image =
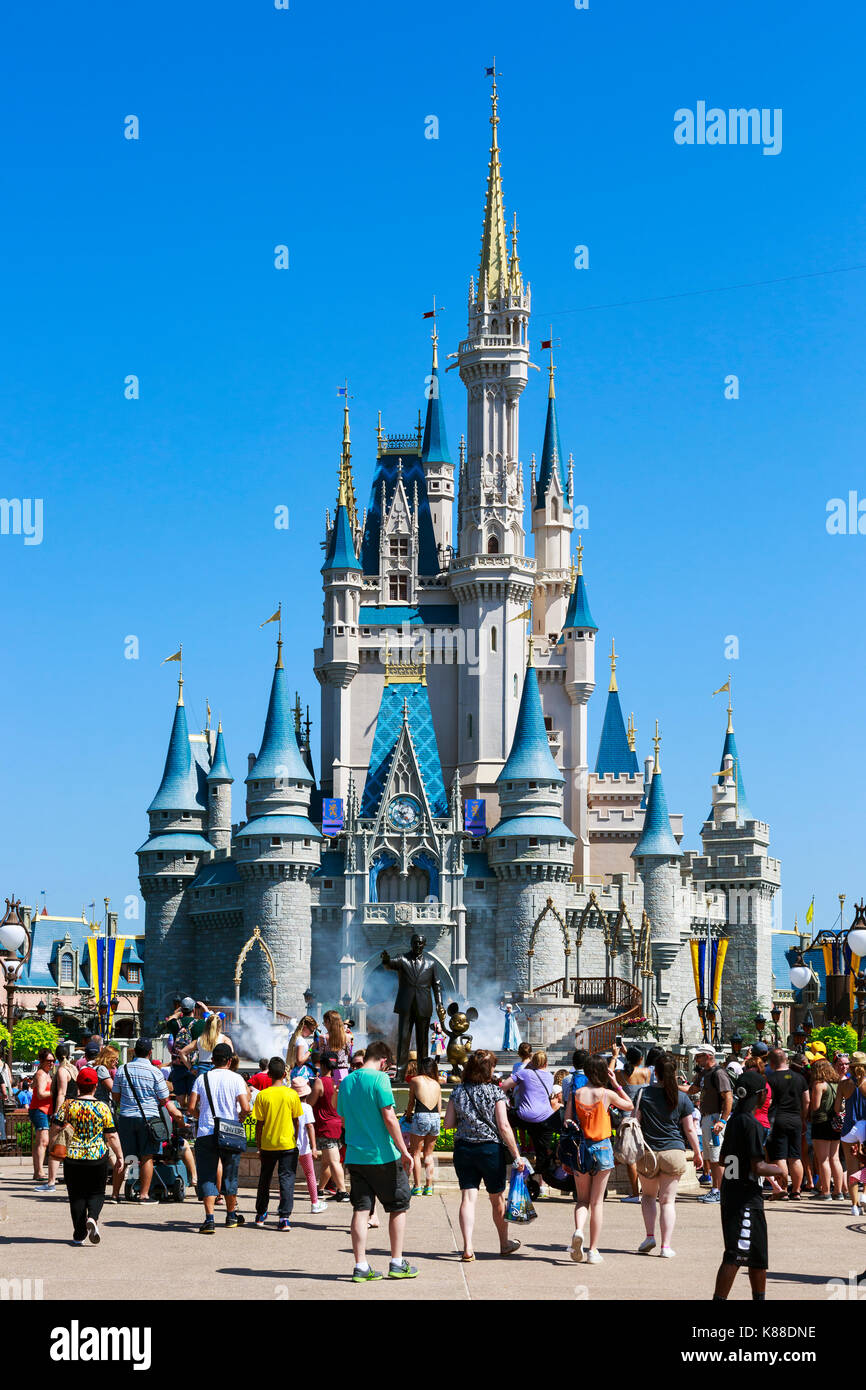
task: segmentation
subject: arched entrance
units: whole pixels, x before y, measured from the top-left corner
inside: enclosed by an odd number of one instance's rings
[[[397,974],[382,967],[381,953],[378,951],[365,962],[356,966],[356,984],[349,1011],[356,1021],[358,1032],[365,1033],[368,1041],[382,1040],[388,1043],[392,1050],[396,1047],[397,1017],[393,1010],[398,986]],[[451,971],[434,951],[426,951],[428,955],[436,962],[443,998],[446,1003],[459,997]],[[407,939],[412,933],[411,928],[407,933]]]
[[[234,973],[235,997],[235,1018],[239,1020],[240,1016],[240,995],[241,983],[244,965],[248,954],[255,945],[260,946],[267,963],[271,992],[271,1007],[274,1023],[277,1019],[277,980],[274,961],[269,948],[261,935],[259,926],[257,924],[252,935],[245,944],[240,953],[237,960]]]

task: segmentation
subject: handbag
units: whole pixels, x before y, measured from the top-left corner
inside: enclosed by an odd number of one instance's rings
[[[146,1115],[140,1098],[128,1070],[128,1063],[123,1066],[123,1075],[132,1093],[153,1142],[159,1146],[168,1141],[170,1134],[167,1122],[160,1117],[150,1117]]]
[[[659,1156],[646,1142],[641,1125],[640,1127],[641,1139],[643,1143],[643,1151],[635,1163],[636,1169],[639,1176],[649,1179],[659,1175]],[[637,1101],[634,1114],[640,1126],[639,1108],[643,1087]]]
[[[65,1160],[67,1157],[67,1139],[73,1137],[75,1131],[72,1125],[68,1123],[64,1123],[55,1141],[50,1145],[49,1154],[52,1158],[59,1160]]]
[[[576,1118],[571,1120],[564,1119],[556,1150],[556,1162],[567,1172],[573,1174],[580,1172],[580,1150],[584,1137],[582,1129]],[[573,1086],[564,1100],[564,1110],[567,1110],[568,1100],[572,1101],[572,1109],[574,1114]]]
[[[209,1075],[206,1071],[203,1075],[204,1085],[213,1119],[213,1132],[219,1152],[232,1156],[246,1151],[247,1143],[246,1132],[243,1124],[237,1120],[223,1118],[216,1113],[209,1085]]]
[[[506,1206],[506,1220],[512,1222],[529,1222],[537,1217],[537,1213],[532,1202],[527,1185],[525,1174],[522,1169],[513,1168]]]

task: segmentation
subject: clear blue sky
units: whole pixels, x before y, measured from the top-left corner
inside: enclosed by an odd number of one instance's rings
[[[855,272],[685,298],[664,297],[863,264],[862,15],[856,8],[733,0],[724,10],[595,0],[582,12],[568,2],[417,6],[292,0],[287,13],[262,0],[189,6],[152,2],[18,7],[3,17],[0,74],[2,496],[44,499],[44,543],[0,535],[4,674],[0,690],[3,777],[0,889],[72,914],[85,902],[137,892],[135,849],[146,836],[146,809],[160,778],[172,713],[176,667],[158,665],[183,639],[188,708],[200,726],[206,695],[224,722],[240,820],[247,751],[258,749],[273,659],[272,631],[257,626],[283,598],[292,678],[316,711],[311,649],[320,638],[322,512],[334,502],[340,431],[337,385],[350,378],[358,498],[368,497],[379,407],[387,430],[411,429],[422,398],[430,344],[421,315],[437,293],[446,352],[463,334],[468,276],[476,269],[489,134],[486,65],[497,55],[506,204],[520,214],[522,267],[533,288],[532,337],[560,336],[558,389],[562,443],[575,454],[577,497],[591,508],[584,567],[599,634],[599,687],[589,709],[594,760],[606,689],[604,652],[616,635],[623,707],[635,710],[641,756],[659,715],[669,804],[685,814],[686,845],[696,849],[726,723],[717,686],[734,671],[736,730],[751,808],[772,824],[773,851],[782,858],[786,924],[816,895],[816,925],[831,921],[837,893],[862,894],[863,595],[866,536],[827,536],[826,501],[865,486],[863,369],[866,272]],[[697,104],[783,108],[783,153],[768,158],[757,148],[676,146],[673,112]],[[543,439],[544,377],[533,375],[521,405],[524,464]],[[464,425],[464,393],[455,373],[444,379],[451,443]],[[275,244],[290,246],[290,270],[273,269]],[[590,270],[573,269],[575,244],[590,246]],[[141,400],[123,399],[126,374],[140,376]],[[292,509],[288,534],[271,524],[279,503]],[[126,115],[140,116],[140,141],[122,138]],[[740,400],[723,399],[726,374],[739,375]],[[128,634],[140,638],[140,660],[123,659]],[[724,659],[725,635],[739,637],[740,659]],[[439,116],[439,140],[423,138],[427,115]]]

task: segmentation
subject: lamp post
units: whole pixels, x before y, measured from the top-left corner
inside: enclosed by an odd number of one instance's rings
[[[15,1013],[14,998],[15,987],[29,955],[31,946],[31,938],[19,915],[20,900],[14,900],[14,894],[12,899],[6,899],[6,912],[0,926],[0,941],[7,999],[7,1026],[11,1036]],[[22,947],[25,951],[20,955]]]
[[[866,973],[860,971],[857,976],[855,990],[858,1040],[862,1040],[866,1027]]]
[[[779,1044],[779,1033],[778,1026],[781,1016],[781,1007],[775,1002],[770,1014],[774,1028],[774,1041],[777,1048]]]
[[[738,1058],[742,1049],[743,1041],[742,1035],[736,1030],[730,1037],[730,1041],[732,1052],[735,1058]]]
[[[790,971],[791,986],[796,990],[803,990],[811,983],[814,977],[811,967],[805,962],[804,955],[819,946],[828,945],[839,947],[844,908],[845,894],[839,894],[840,908],[840,932],[821,929],[807,946],[797,949],[795,962]],[[862,959],[866,954],[866,902],[855,903],[855,916],[851,925],[844,933],[842,946],[847,946],[851,955]],[[831,979],[843,982],[848,974],[855,973],[847,964],[841,975],[827,976],[827,1006],[829,1015],[833,1002],[830,983]],[[834,990],[833,995],[837,1003],[844,997],[843,990]]]
[[[314,998],[312,990],[309,987],[304,991],[303,996],[305,1003],[305,1011],[308,1015]]]
[[[755,1029],[759,1040],[762,1040],[763,1032],[767,1021],[765,1017],[762,1013],[758,1012],[755,1017],[754,1020]]]

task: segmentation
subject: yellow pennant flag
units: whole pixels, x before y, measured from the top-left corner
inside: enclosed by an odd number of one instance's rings
[[[161,664],[165,664],[169,662],[182,662],[182,647],[176,653],[164,659]]]
[[[272,622],[281,620],[281,603],[275,612],[270,617],[260,624],[260,628]]]
[[[807,925],[811,925],[814,917],[814,894],[806,913],[805,922],[806,920]]]
[[[509,619],[509,621],[526,620],[531,619],[531,609],[527,609],[522,612]]]
[[[713,692],[713,696],[719,693],[727,692],[730,693],[731,686],[730,685],[730,676],[726,683],[721,687]]]

